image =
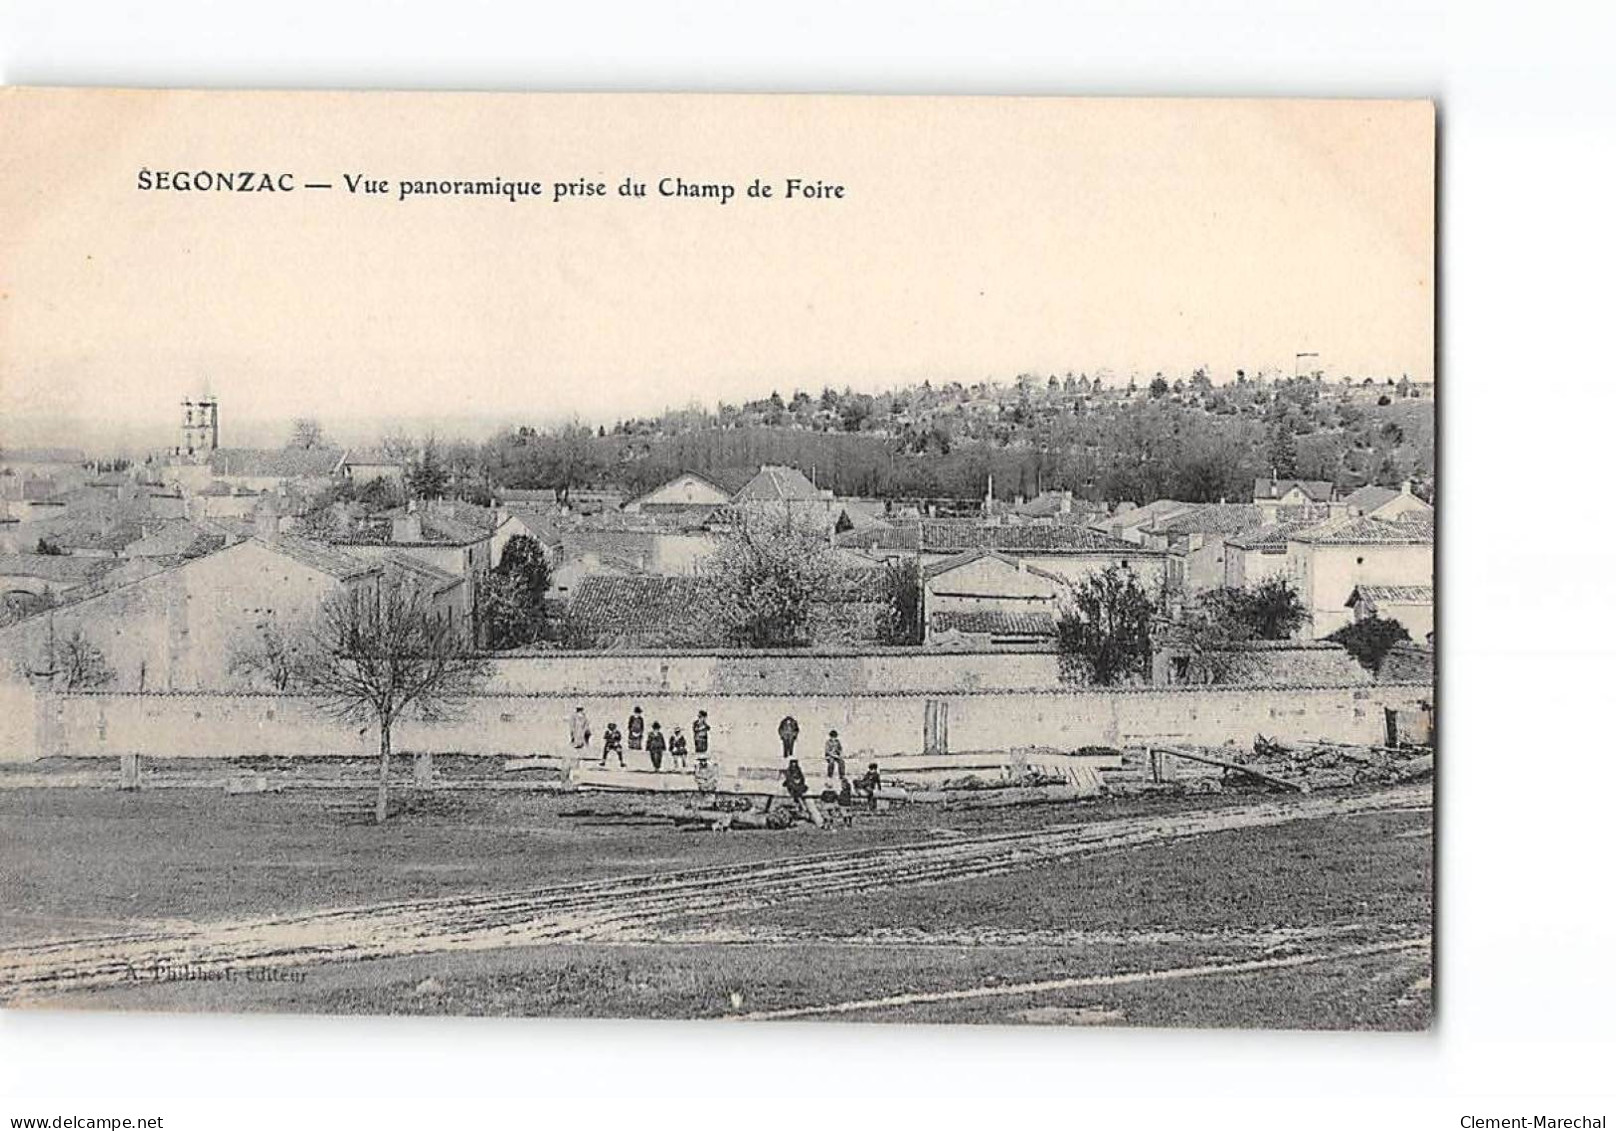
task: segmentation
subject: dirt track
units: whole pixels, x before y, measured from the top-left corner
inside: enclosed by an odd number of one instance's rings
[[[178,977],[249,976],[251,971],[310,963],[586,941],[612,941],[670,916],[736,911],[810,892],[819,896],[836,889],[838,875],[851,890],[920,885],[1009,872],[1082,855],[1231,830],[1358,813],[1429,806],[1430,786],[1413,784],[1366,795],[1267,800],[1197,812],[1113,819],[1006,834],[971,835],[888,847],[816,854],[794,858],[605,880],[481,896],[423,900],[34,943],[0,949],[0,1000],[19,1001],[60,992]]]

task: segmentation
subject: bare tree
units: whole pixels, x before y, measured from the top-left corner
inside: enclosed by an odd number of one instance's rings
[[[308,638],[307,631],[288,631],[275,623],[266,623],[250,634],[234,642],[228,660],[228,669],[232,674],[241,676],[253,683],[261,683],[276,691],[287,691],[296,680],[301,654],[300,642]]]
[[[428,719],[444,717],[476,690],[488,673],[487,663],[473,653],[452,622],[432,607],[430,596],[413,585],[385,583],[378,589],[357,589],[338,594],[323,604],[307,647],[300,650],[291,682],[323,700],[334,716],[379,727],[380,759],[376,814],[378,824],[386,820],[393,725],[408,712]]]
[[[101,650],[87,638],[80,629],[76,628],[56,639],[50,657],[53,674],[63,688],[70,691],[95,689],[111,685],[115,677]]]
[[[324,447],[323,427],[317,419],[310,417],[300,417],[293,421],[291,434],[287,444],[289,448],[306,450]]]

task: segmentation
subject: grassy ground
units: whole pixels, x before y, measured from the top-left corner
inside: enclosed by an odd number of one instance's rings
[[[168,983],[80,993],[57,1004],[101,1008],[665,1017],[718,1017],[855,1000],[1328,952],[1428,933],[1431,914],[1431,813],[1393,812],[1307,821],[1203,836],[983,877],[851,895],[815,895],[696,921],[669,920],[627,944],[530,947],[321,965],[293,972],[296,981]],[[367,793],[334,789],[231,797],[217,790],[0,790],[0,941],[103,932],[132,921],[238,917],[429,896],[452,896],[942,837],[951,832],[1007,831],[1248,801],[1240,796],[1152,799],[957,813],[917,806],[840,830],[709,834],[658,827],[589,826],[559,815],[579,807],[577,796],[464,792],[433,794],[381,829],[366,823]],[[1335,960],[1304,968],[906,1004],[858,1011],[849,1020],[1417,1028],[1429,1023],[1429,955],[1399,952]]]

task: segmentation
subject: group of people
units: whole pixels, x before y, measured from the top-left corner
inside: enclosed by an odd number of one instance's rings
[[[647,721],[641,706],[635,705],[621,730],[614,719],[606,724],[599,763],[604,767],[615,754],[619,767],[627,768],[625,751],[646,752],[654,772],[660,772],[666,759],[671,770],[688,770],[692,745],[698,769],[707,763],[712,728],[706,709],[698,710],[687,737],[680,726],[673,726],[671,733],[665,733],[659,720]],[[855,780],[848,777],[843,745],[838,730],[832,728],[824,745],[825,784],[820,793],[820,799],[850,807],[858,794],[873,808],[880,785],[879,766],[874,762]],[[777,726],[785,762],[785,789],[800,806],[810,794],[808,782],[794,751],[802,729],[795,718],[787,714]],[[583,705],[577,705],[570,722],[570,743],[581,758],[589,749],[593,736],[590,721]]]
[[[866,772],[855,780],[848,778],[844,749],[837,729],[831,728],[824,747],[825,783],[819,794],[820,801],[849,807],[853,805],[856,792],[873,809],[880,787],[880,774],[878,764],[871,761]],[[782,745],[782,756],[787,762],[784,781],[787,792],[799,806],[803,806],[810,792],[806,776],[795,754],[795,746],[802,730],[796,719],[788,715],[781,720],[778,730]]]
[[[664,733],[660,721],[652,720],[648,729],[642,707],[635,705],[626,721],[626,747],[628,751],[643,751],[648,755],[653,772],[661,772],[665,758],[671,770],[688,769],[692,743],[698,764],[703,761],[709,750],[711,727],[706,709],[699,710],[687,737],[680,726],[674,726],[670,734]],[[614,720],[608,722],[604,731],[600,764],[605,767],[614,754],[620,767],[626,768],[625,733]],[[571,746],[581,755],[589,748],[592,737],[591,725],[583,705],[575,707],[571,722]]]

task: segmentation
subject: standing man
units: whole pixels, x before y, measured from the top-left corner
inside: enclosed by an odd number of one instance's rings
[[[570,728],[571,744],[575,751],[584,751],[588,746],[591,736],[590,723],[582,705],[577,705],[571,719]]]
[[[778,733],[782,743],[783,758],[789,762],[794,756],[794,748],[799,732],[799,726],[794,717],[787,715],[780,721]]]
[[[846,775],[845,761],[842,744],[836,729],[831,729],[826,743],[824,753],[826,765],[826,778],[836,780],[845,779]]]
[[[661,730],[659,722],[653,722],[648,736],[646,740],[646,749],[650,757],[653,771],[660,772],[663,756],[667,748],[667,742]]]
[[[628,749],[632,751],[638,751],[642,749],[645,731],[645,720],[640,706],[636,705],[633,709],[627,724],[627,733]]]
[[[694,751],[699,761],[702,756],[708,753],[710,728],[706,709],[698,710],[698,714],[692,726],[692,736],[694,744]]]
[[[688,750],[687,740],[680,727],[675,726],[669,744],[670,768],[681,770],[688,768],[687,756]]]

